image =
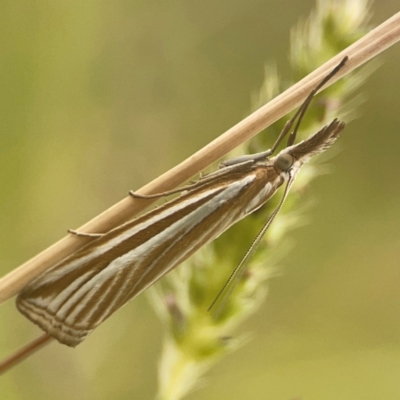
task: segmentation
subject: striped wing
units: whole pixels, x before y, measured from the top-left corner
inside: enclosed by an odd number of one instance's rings
[[[136,219],[113,230],[78,251],[29,284],[20,294],[17,299],[18,309],[27,317],[60,342],[75,347],[95,328],[119,308],[187,258],[203,245],[216,237],[237,221],[264,204],[275,192],[282,180],[272,167],[264,165],[249,167],[247,172],[228,172],[205,184]]]

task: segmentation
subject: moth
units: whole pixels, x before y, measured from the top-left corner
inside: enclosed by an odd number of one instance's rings
[[[299,170],[311,157],[324,151],[334,143],[344,128],[344,123],[336,119],[306,140],[294,144],[297,131],[302,118],[316,92],[346,63],[347,57],[325,77],[310,94],[295,114],[286,124],[271,150],[253,155],[244,156],[222,163],[218,170],[203,177],[195,183],[173,191],[151,196],[142,196],[132,193],[134,197],[156,197],[183,191],[180,196],[153,210],[102,235],[56,265],[28,284],[17,297],[17,306],[20,312],[61,343],[74,347],[83,341],[92,331],[117,310],[185,260],[198,249],[218,236],[234,224],[266,203],[285,182],[286,187],[279,204],[266,223],[254,242],[259,242],[281,207]],[[235,270],[228,282],[242,269],[253,251],[252,247]],[[271,158],[285,136],[289,136],[287,147]],[[296,122],[293,132],[289,133]]]

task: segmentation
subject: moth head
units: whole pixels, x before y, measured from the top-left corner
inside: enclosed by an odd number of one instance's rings
[[[280,154],[276,157],[275,164],[279,169],[285,172],[289,171],[292,167],[295,161],[294,157],[290,154],[286,152]]]

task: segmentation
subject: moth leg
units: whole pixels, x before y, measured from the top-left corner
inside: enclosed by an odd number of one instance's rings
[[[165,195],[162,193],[161,193],[150,195],[142,195],[137,193],[132,190],[131,190],[128,192],[131,197],[141,199],[152,199],[162,197]]]
[[[198,182],[184,186],[183,186],[179,188],[164,192],[154,194],[146,195],[139,194],[133,191],[133,190],[129,191],[129,195],[133,197],[133,198],[144,199],[152,199],[164,197],[174,194],[184,192],[192,189],[199,186],[199,184],[203,184],[203,182],[199,181]]]
[[[105,234],[103,233],[88,233],[77,231],[72,229],[68,229],[68,233],[78,236],[82,236],[86,237],[97,238],[101,237]]]
[[[227,160],[222,161],[219,165],[219,169],[223,169],[229,167],[245,164],[252,164],[258,160],[260,158],[264,159],[268,156],[272,154],[271,150],[268,150],[262,153],[246,155],[241,156]]]
[[[343,68],[350,57],[346,56],[341,60],[341,62],[334,67],[329,74],[324,77],[316,87],[312,90],[304,101],[300,106],[295,114],[286,124],[283,130],[287,129],[284,135],[285,137],[286,135],[297,118],[297,120],[293,132],[289,133],[288,139],[287,146],[291,146],[294,142],[300,125],[306,112],[309,107],[311,102],[317,93],[333,76],[337,74],[339,70]],[[273,148],[275,151],[279,143],[275,143]],[[280,141],[280,140],[284,138],[280,135],[278,139]]]
[[[274,154],[280,144],[285,137],[288,136],[287,146],[293,145],[300,125],[306,112],[309,107],[311,102],[319,90],[344,66],[348,59],[347,55],[330,73],[323,78],[320,82],[308,95],[292,117],[287,121],[271,149],[265,151],[257,154],[241,156],[233,159],[224,161],[220,164],[220,168],[222,168],[234,165],[239,165],[245,162],[251,161],[255,162],[267,159],[273,154]],[[293,126],[294,125],[293,132],[289,133]]]

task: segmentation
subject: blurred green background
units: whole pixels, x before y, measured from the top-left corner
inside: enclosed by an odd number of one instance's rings
[[[35,2],[17,0],[2,2],[0,64],[1,99],[0,168],[0,274],[5,274],[66,234],[66,229],[80,225],[142,185],[190,155],[249,113],[252,95],[262,83],[265,61],[276,62],[281,75],[288,77],[287,59],[290,28],[310,13],[313,1],[268,0],[188,1],[163,2],[150,0]],[[306,194],[305,203],[315,202],[308,214],[308,224],[292,232],[293,249],[282,262],[282,275],[270,281],[270,293],[262,309],[240,331],[253,333],[251,341],[212,369],[204,386],[187,399],[243,399],[306,400],[400,399],[400,187],[396,173],[398,168],[400,105],[400,49],[399,44],[381,56],[382,66],[369,78],[362,91],[367,99],[359,111],[360,118],[351,122],[340,140],[341,152],[330,162],[333,173],[319,178]],[[89,339],[75,350],[53,343],[0,379],[0,399],[153,399],[157,384],[157,364],[163,329],[143,295],[104,323]],[[0,307],[0,355],[1,359],[41,332],[17,312],[12,300]],[[386,0],[372,7],[374,24],[378,24],[398,10],[398,0]]]

